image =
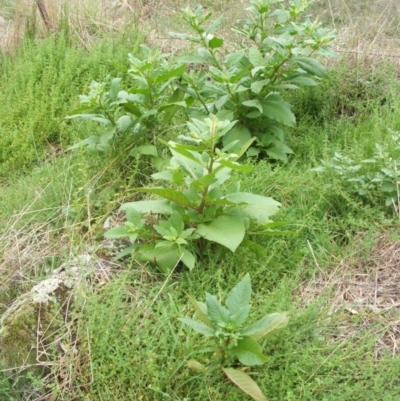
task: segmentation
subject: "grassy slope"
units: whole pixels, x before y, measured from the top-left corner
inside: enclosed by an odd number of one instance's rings
[[[187,301],[187,292],[202,300],[206,291],[223,296],[245,272],[250,272],[253,281],[255,319],[266,313],[287,310],[291,311],[290,327],[265,341],[264,352],[270,357],[266,365],[253,370],[254,377],[270,400],[396,400],[400,391],[400,360],[387,354],[376,360],[373,355],[375,333],[382,329],[378,318],[371,326],[355,331],[346,331],[347,326],[361,327],[361,315],[349,316],[344,308],[329,316],[329,291],[308,303],[299,296],[301,284],[312,278],[317,270],[331,271],[343,260],[353,264],[360,264],[368,245],[359,241],[359,233],[398,230],[394,212],[379,205],[365,205],[338,181],[327,182],[325,177],[310,171],[322,159],[328,160],[336,150],[357,159],[369,157],[376,142],[385,141],[389,129],[400,130],[399,106],[395,96],[389,97],[383,107],[373,90],[359,97],[354,97],[354,87],[348,92],[344,83],[353,83],[346,72],[339,69],[322,89],[301,94],[292,99],[300,125],[289,137],[296,156],[286,165],[259,162],[251,176],[241,177],[245,190],[272,196],[284,204],[278,219],[290,221],[298,236],[262,238],[259,242],[268,249],[268,258],[262,260],[242,250],[233,255],[227,252],[210,253],[190,275],[184,271],[166,279],[133,265],[107,281],[83,288],[77,302],[82,308],[76,311],[78,335],[81,340],[78,353],[66,364],[71,385],[68,389],[52,384],[60,400],[71,401],[75,395],[86,400],[241,400],[245,397],[226,381],[217,370],[195,375],[184,367],[185,361],[201,347],[203,340],[183,327],[177,318],[192,313]],[[71,255],[84,252],[87,246],[101,241],[103,219],[122,197],[129,196],[129,186],[138,176],[114,161],[111,156],[87,158],[83,152],[58,156],[43,164],[47,142],[64,147],[95,129],[91,125],[67,126],[62,119],[76,104],[77,95],[84,91],[91,79],[103,79],[107,73],[115,74],[110,60],[123,64],[127,52],[132,50],[133,44],[111,46],[109,41],[100,42],[89,54],[69,46],[62,40],[48,39],[37,43],[26,44],[14,58],[3,62],[1,104],[7,105],[2,118],[3,141],[18,138],[15,155],[10,158],[9,142],[1,144],[3,183],[0,199],[0,218],[5,228],[2,233],[2,257],[6,256],[11,223],[16,222],[23,241],[33,224],[44,224],[43,230],[55,230],[52,239],[58,248],[56,252],[30,255],[39,268],[24,267],[25,276],[35,280],[43,274],[43,266],[55,267]],[[6,282],[1,297],[7,301],[17,292],[28,288],[31,284]],[[13,400],[8,381],[4,379],[0,391],[3,400]],[[349,104],[354,105],[350,116],[338,114]],[[26,172],[5,177],[18,166]],[[29,211],[19,218],[17,212],[27,206]],[[104,195],[104,187],[113,189]],[[206,362],[204,354],[196,358]],[[43,80],[44,67],[49,72]],[[42,141],[32,138],[38,134]]]

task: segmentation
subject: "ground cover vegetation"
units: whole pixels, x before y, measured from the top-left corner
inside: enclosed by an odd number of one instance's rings
[[[28,366],[1,366],[0,393],[3,400],[244,400],[396,400],[400,391],[399,331],[400,297],[395,284],[399,245],[398,139],[400,128],[397,73],[393,63],[341,54],[324,69],[324,56],[331,56],[333,33],[314,22],[319,13],[325,26],[348,27],[354,4],[330,21],[324,10],[330,5],[319,1],[306,10],[305,3],[260,0],[246,5],[254,7],[231,34],[221,19],[214,23],[210,11],[243,17],[243,3],[239,12],[227,2],[188,8],[181,14],[172,13],[160,31],[177,32],[161,42],[188,39],[190,45],[182,50],[157,51],[154,34],[137,25],[109,31],[91,26],[97,39],[82,48],[82,36],[68,24],[59,24],[48,37],[38,38],[31,32],[17,49],[1,53],[2,94],[0,149],[1,192],[0,197],[1,314],[10,308],[14,300],[59,268],[77,272],[73,304],[59,304],[64,328],[51,338],[44,324],[31,327],[40,373]]]

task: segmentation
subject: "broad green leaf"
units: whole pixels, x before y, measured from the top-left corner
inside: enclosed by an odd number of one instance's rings
[[[167,81],[171,78],[176,77],[180,77],[186,70],[186,65],[184,64],[181,65],[167,72],[156,77],[157,78],[153,81],[156,83],[162,83]]]
[[[245,51],[246,50],[242,49],[241,50],[231,53],[226,57],[225,62],[227,68],[229,68],[233,66],[238,64],[245,55]]]
[[[161,220],[158,224],[154,224],[154,228],[158,234],[162,236],[164,239],[168,239],[169,236],[174,236],[174,237],[178,236],[176,231],[171,225],[169,221]],[[160,247],[161,246],[170,246],[170,243],[161,242],[156,244],[156,248]]]
[[[260,365],[264,364],[268,359],[262,354],[262,350],[260,344],[253,338],[247,336],[238,341],[237,346],[231,350],[238,358],[241,363],[247,366],[253,366]]]
[[[212,33],[216,31],[221,24],[223,19],[221,18],[223,17],[219,17],[219,18],[212,22],[205,30],[205,32],[207,35]]]
[[[223,324],[227,324],[230,323],[230,314],[228,310],[220,304],[216,296],[206,293],[206,303],[208,316],[212,323],[214,327],[223,326]]]
[[[131,224],[136,227],[141,228],[145,223],[140,213],[137,211],[131,208],[128,208],[126,211],[126,216],[127,222]]]
[[[276,330],[281,329],[287,326],[289,320],[287,311],[283,313],[275,313],[271,314],[247,327],[241,330],[241,334],[245,336],[250,336],[256,340],[261,339],[272,332]]]
[[[238,387],[245,393],[252,397],[256,401],[268,401],[266,397],[265,397],[256,383],[251,377],[242,371],[231,368],[222,368],[223,371],[228,378]]]
[[[255,47],[250,47],[249,50],[249,60],[252,66],[255,67],[264,66],[266,65],[266,61],[259,49]]]
[[[396,185],[395,184],[391,182],[386,181],[384,182],[383,182],[381,186],[381,190],[385,192],[391,192],[395,190],[396,189]]]
[[[125,226],[121,226],[112,228],[105,233],[104,236],[107,238],[120,238],[129,236],[131,234],[128,227],[124,225]]]
[[[231,84],[238,83],[248,72],[246,68],[242,68],[242,69],[238,71],[236,70],[233,71],[230,76],[229,81]],[[242,85],[239,85],[232,88],[232,89],[235,93],[239,87],[244,88]],[[247,90],[246,87],[245,90]]]
[[[250,147],[246,153],[248,157],[255,157],[259,155],[260,153],[260,149],[255,147]]]
[[[298,64],[302,69],[310,74],[320,78],[326,79],[328,76],[327,72],[324,66],[316,60],[311,58],[305,57],[296,57],[292,59],[292,60]]]
[[[125,91],[120,91],[118,95],[120,99],[130,103],[139,103],[143,105],[146,105],[149,101],[149,97],[146,95],[150,94],[148,89],[140,89],[134,88],[129,91],[131,92],[133,91],[136,93],[129,93]]]
[[[177,265],[181,259],[181,254],[177,246],[173,244],[169,247],[156,247],[157,243],[143,245],[138,252],[141,257],[143,261],[155,262],[160,270],[162,272],[166,274],[172,271]]]
[[[210,173],[192,182],[191,185],[192,186],[196,188],[204,189],[204,188],[208,187],[216,181],[216,176],[215,172]]]
[[[214,37],[208,42],[208,46],[212,49],[218,48],[222,46],[224,42],[222,38]]]
[[[248,317],[249,313],[250,313],[251,305],[240,307],[235,313],[231,314],[230,319],[232,325],[234,325],[235,329],[239,329],[241,327]]]
[[[245,126],[241,125],[235,125],[229,132],[224,135],[223,139],[223,143],[224,147],[228,146],[231,142],[236,142],[237,149],[238,148],[244,147],[248,142],[248,141],[252,139],[252,136],[249,131]]]
[[[216,64],[215,60],[212,56],[211,52],[207,49],[203,48],[198,48],[197,51],[199,55],[205,58],[205,63],[210,65],[215,66]]]
[[[245,233],[245,227],[242,219],[234,216],[221,216],[208,224],[200,224],[197,229],[196,233],[208,240],[221,244],[234,252],[243,240]]]
[[[170,103],[172,105],[164,111],[164,122],[169,122],[173,117],[179,109],[180,107],[182,107],[177,104],[178,103],[184,100],[185,94],[183,91],[178,88],[177,87],[168,100],[166,105],[167,107]]]
[[[279,160],[283,162],[287,162],[288,160],[287,154],[283,148],[277,145],[273,146],[273,147],[266,149],[266,152],[269,157],[275,160]]]
[[[248,272],[237,285],[231,290],[226,299],[225,304],[231,314],[235,313],[242,307],[246,306],[250,304],[251,296],[252,292],[250,276]]]
[[[119,92],[119,86],[121,79],[122,78],[116,78],[112,79],[110,87],[109,96],[112,101],[115,101]]]
[[[214,170],[217,172],[216,176],[216,180],[210,187],[211,190],[215,190],[214,193],[220,188],[223,183],[230,179],[231,175],[231,170],[228,168],[224,166],[220,166]],[[216,168],[218,164],[219,163],[215,163]],[[220,196],[221,198],[222,196],[222,192]],[[215,200],[215,199],[216,198],[212,199]]]
[[[192,270],[195,266],[196,262],[196,258],[194,254],[193,254],[185,248],[181,248],[182,255],[181,256],[181,260],[184,265],[190,270]]]
[[[236,151],[235,150],[236,158],[233,160],[238,160],[249,148],[251,145],[256,139],[254,136],[253,138],[251,138],[244,144],[240,150]]]
[[[270,83],[270,81],[269,79],[266,79],[262,80],[258,80],[252,83],[251,86],[252,93],[259,94],[264,87]],[[261,112],[263,111],[261,110],[260,110]]]
[[[178,153],[171,149],[171,153],[173,154],[173,158],[171,160],[171,164],[178,164],[194,181],[204,176],[206,172],[205,168],[202,164],[201,156],[199,155],[200,160],[196,162]]]
[[[287,89],[296,90],[300,88],[296,85],[290,84],[274,84],[273,87],[273,89]]]
[[[285,125],[290,126],[295,126],[296,120],[295,116],[291,111],[289,103],[285,102],[281,96],[277,94],[270,94],[266,99],[262,101],[263,114],[272,120],[277,121]]]
[[[265,68],[266,67],[261,65],[256,67],[255,67],[251,70],[251,74],[254,78],[256,76],[259,71],[260,71],[264,72]]]
[[[175,190],[171,188],[148,188],[144,187],[142,188],[134,188],[134,191],[138,192],[151,193],[157,195],[166,199],[187,207],[192,208],[193,206],[192,204],[181,191]]]
[[[137,249],[137,244],[134,244],[124,249],[114,257],[116,258],[114,259],[118,260],[128,255],[133,255],[135,251],[136,247]]]
[[[269,217],[278,212],[280,205],[280,203],[269,197],[265,197],[263,196],[250,193],[240,192],[234,192],[225,196],[226,199],[234,203],[239,204],[244,213],[256,221],[260,224],[265,223],[269,221]]]
[[[104,132],[99,138],[99,142],[104,148],[107,147],[110,141],[113,137],[115,133],[115,129],[113,128]]]
[[[131,208],[141,213],[150,213],[167,215],[172,214],[173,211],[168,200],[146,200],[144,201],[129,202],[124,204],[120,207],[120,211],[125,211]]]
[[[263,114],[261,113],[257,110],[254,110],[246,114],[246,117],[251,119],[255,119],[260,117]]]
[[[182,233],[184,229],[184,223],[182,217],[182,216],[179,212],[175,211],[169,218],[168,221],[169,225],[175,228],[178,234]]]
[[[272,16],[276,17],[278,23],[281,24],[289,20],[291,16],[289,11],[284,9],[278,9],[274,11],[270,14],[271,18]]]
[[[195,157],[197,156],[196,154],[199,148],[194,148],[194,147],[190,145],[186,145],[178,144],[172,141],[166,142],[164,140],[160,139],[159,141],[170,148],[172,153],[175,155],[178,153],[188,159],[202,166],[203,166],[200,157]]]
[[[191,296],[189,294],[189,300],[196,312],[197,316],[201,319],[203,323],[209,327],[213,327],[207,313],[207,306],[203,303],[196,300]]]
[[[297,74],[294,76],[289,76],[287,80],[295,84],[301,85],[304,86],[317,86],[318,84],[316,81],[302,74]]]
[[[229,168],[233,170],[244,172],[251,172],[254,168],[253,166],[249,165],[243,165],[239,163],[231,161],[232,160],[225,160],[223,159],[218,162],[221,164],[221,165]]]
[[[144,113],[140,118],[142,120],[144,120],[150,117],[152,117],[158,114],[159,112],[157,108],[152,108],[154,109],[151,109]]]
[[[126,111],[136,116],[137,117],[141,117],[143,113],[141,112],[139,108],[134,105],[133,103],[129,102],[125,103],[123,103],[122,106]]]
[[[141,145],[143,146],[138,146],[133,149],[130,153],[131,156],[138,157],[142,155],[155,156],[155,157],[158,156],[157,149],[154,145]]]
[[[248,107],[255,108],[256,108],[261,112],[259,113],[263,113],[263,106],[259,100],[257,99],[251,99],[253,100],[248,100],[243,102],[242,104]]]
[[[215,332],[213,331],[215,330],[210,327],[206,326],[205,324],[189,318],[179,318],[179,320],[185,324],[190,327],[195,331],[207,337],[209,337],[214,336]]]
[[[220,96],[216,102],[215,101],[214,105],[217,110],[221,110],[230,99],[230,95],[226,95],[224,96]]]

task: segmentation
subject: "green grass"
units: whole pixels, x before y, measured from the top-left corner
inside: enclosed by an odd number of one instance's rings
[[[0,112],[0,177],[7,177],[31,170],[33,166],[43,162],[55,153],[61,152],[81,138],[86,137],[94,126],[68,121],[64,118],[79,106],[78,95],[86,91],[92,80],[103,81],[108,75],[115,76],[122,75],[118,68],[127,64],[127,53],[136,50],[137,35],[128,32],[117,39],[102,39],[95,44],[88,55],[86,50],[80,47],[75,38],[71,38],[68,32],[63,31],[58,34],[41,40],[27,40],[11,55],[2,54],[0,66],[0,101],[2,105]]]
[[[193,272],[177,271],[169,277],[161,276],[150,266],[139,266],[130,260],[113,265],[108,243],[103,240],[104,224],[122,202],[133,197],[132,188],[146,180],[146,168],[116,149],[103,155],[89,154],[83,150],[64,152],[65,148],[96,130],[95,125],[65,122],[64,117],[78,104],[78,95],[84,92],[92,79],[103,80],[108,74],[124,76],[115,66],[126,64],[126,53],[135,50],[136,40],[100,40],[88,53],[71,43],[67,36],[61,35],[25,43],[11,56],[2,55],[0,103],[0,174],[2,181],[0,196],[0,247],[2,287],[0,291],[1,311],[17,294],[25,291],[50,270],[78,255],[90,253],[94,265],[77,291],[75,306],[70,315],[73,325],[62,356],[43,383],[35,384],[63,401],[166,400],[183,401],[196,400],[245,400],[244,396],[210,362],[211,355],[201,352],[207,342],[178,321],[178,317],[194,316],[186,294],[203,301],[206,291],[222,297],[249,271],[252,280],[254,320],[272,312],[290,311],[290,326],[265,340],[263,350],[269,362],[250,371],[270,401],[318,400],[329,401],[392,401],[400,399],[400,358],[391,356],[389,348],[380,357],[375,356],[375,339],[386,330],[379,311],[369,317],[367,309],[351,316],[344,305],[330,315],[335,287],[329,286],[320,294],[305,300],[302,289],[318,280],[318,274],[331,274],[341,262],[347,264],[349,271],[356,266],[364,266],[380,233],[389,232],[398,237],[398,215],[379,201],[371,203],[356,195],[340,179],[310,171],[323,160],[329,160],[336,151],[355,159],[370,158],[376,142],[383,143],[390,134],[388,129],[400,130],[400,107],[397,99],[398,85],[390,68],[383,64],[372,74],[367,65],[349,74],[346,60],[336,65],[329,80],[316,89],[301,91],[290,98],[300,124],[286,135],[295,154],[287,164],[258,160],[252,173],[239,176],[243,190],[274,197],[283,204],[275,219],[285,221],[295,235],[255,238],[268,252],[264,259],[239,248],[236,254],[209,247]],[[9,401],[34,399],[28,391],[12,388],[14,378],[0,376],[0,398]],[[203,374],[190,371],[185,365],[192,356],[210,367]],[[10,250],[19,241],[19,251],[29,250],[29,258],[12,261]],[[32,242],[48,232],[49,244]],[[48,154],[52,147],[61,148],[59,155]],[[386,98],[382,103],[383,84]]]

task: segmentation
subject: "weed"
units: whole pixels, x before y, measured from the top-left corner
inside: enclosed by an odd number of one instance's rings
[[[124,250],[119,257],[132,253],[142,261],[154,261],[162,271],[168,272],[181,261],[191,270],[196,262],[196,254],[200,256],[204,248],[201,240],[208,240],[224,246],[234,252],[243,241],[246,230],[254,234],[272,233],[270,229],[278,225],[270,222],[269,217],[278,211],[279,203],[273,199],[250,193],[241,192],[239,181],[229,191],[223,191],[223,186],[230,178],[232,171],[250,172],[253,167],[242,165],[236,162],[246,151],[254,140],[250,139],[239,151],[228,153],[230,146],[220,149],[216,146],[223,136],[231,129],[235,122],[220,121],[213,115],[203,121],[193,119],[187,124],[191,132],[187,135],[181,135],[181,139],[192,144],[181,144],[173,142],[165,143],[170,149],[172,154],[168,169],[152,175],[153,179],[160,179],[171,183],[177,187],[135,188],[135,191],[158,195],[163,200],[147,200],[128,203],[122,206],[122,210],[127,211],[127,221],[124,226],[111,229],[106,233],[106,237],[111,238],[129,237],[132,246]],[[252,241],[247,240],[243,244],[263,255],[265,251]],[[169,216],[166,220],[158,219],[158,215]],[[194,240],[199,240],[197,246],[193,246]],[[186,190],[181,190],[180,186],[186,186]]]
[[[220,353],[222,369],[229,379],[243,391],[257,401],[265,401],[266,399],[257,385],[250,376],[242,371],[227,367],[233,364],[229,357],[235,357],[243,364],[247,366],[263,365],[267,359],[262,353],[261,347],[257,341],[278,329],[284,328],[288,322],[288,316],[284,313],[277,313],[269,315],[247,327],[242,327],[247,319],[250,311],[251,287],[250,277],[247,273],[238,284],[231,290],[226,299],[225,307],[219,303],[217,297],[206,292],[206,304],[190,298],[191,303],[202,322],[187,318],[179,319],[195,331],[207,337],[213,338]],[[192,358],[188,363],[188,367],[197,371],[204,371],[206,367]],[[206,349],[206,353],[214,351]]]

